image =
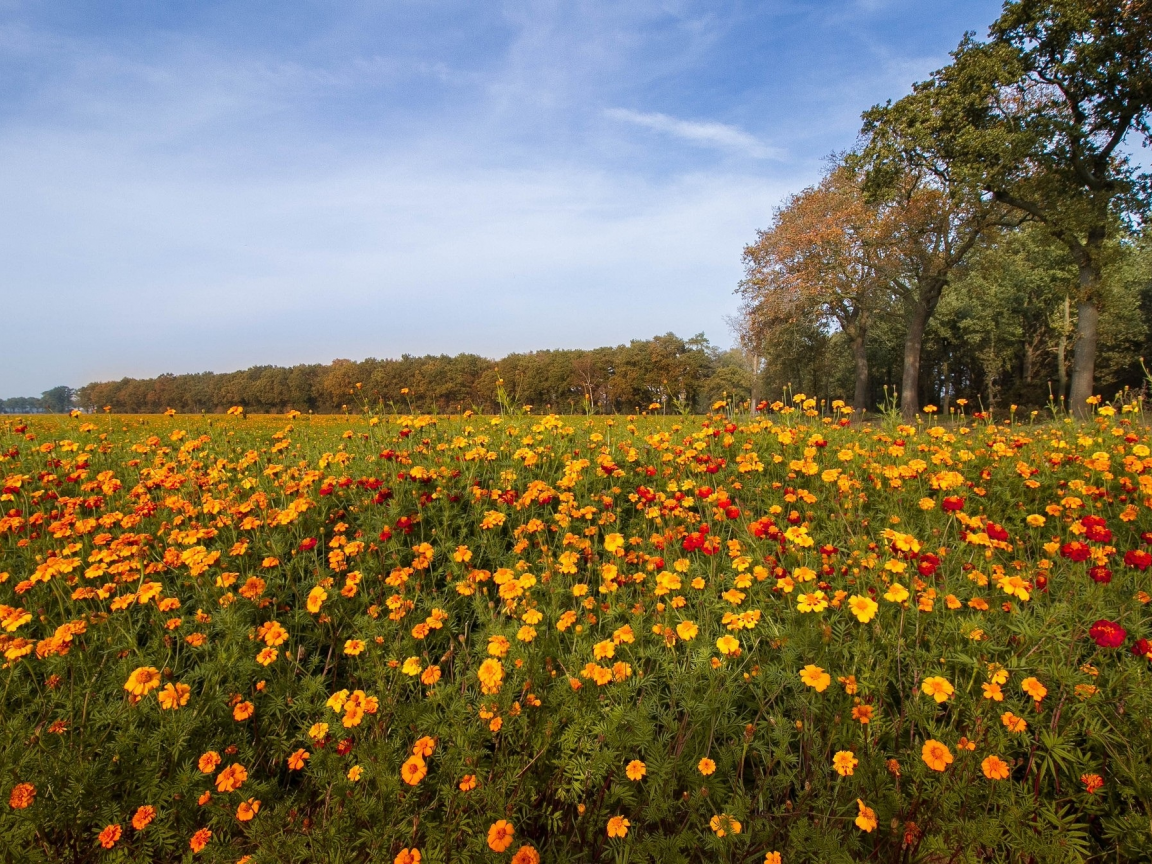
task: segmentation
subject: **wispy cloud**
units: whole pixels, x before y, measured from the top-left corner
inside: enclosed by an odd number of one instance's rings
[[[660,113],[644,113],[627,109],[615,108],[606,111],[607,117],[670,135],[699,145],[714,147],[758,159],[770,159],[783,160],[786,154],[784,150],[766,144],[754,136],[734,126],[717,122],[704,122],[685,120]]]

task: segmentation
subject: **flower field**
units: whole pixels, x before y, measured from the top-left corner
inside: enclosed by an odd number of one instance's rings
[[[86,416],[0,420],[0,861],[401,862],[1051,862],[1152,860],[1152,437],[1137,406],[1102,407],[1092,423],[998,424],[973,419],[856,425],[801,401],[759,417],[310,416]]]

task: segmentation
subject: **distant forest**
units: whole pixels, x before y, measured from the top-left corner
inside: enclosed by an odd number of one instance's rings
[[[471,354],[355,360],[287,367],[260,366],[237,372],[173,375],[87,384],[76,392],[76,405],[85,410],[99,411],[106,406],[119,413],[153,413],[172,408],[180,412],[221,412],[237,404],[254,413],[277,413],[292,410],[321,413],[358,412],[364,407],[431,412],[498,411],[501,390],[508,402],[560,413],[610,413],[646,410],[655,402],[663,411],[693,413],[728,395],[747,399],[752,384],[750,370],[740,350],[721,351],[701,335],[685,340],[672,333],[624,345],[586,350],[549,350],[509,355],[497,361]]]

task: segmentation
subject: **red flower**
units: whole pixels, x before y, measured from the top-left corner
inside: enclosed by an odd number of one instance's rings
[[[1060,552],[1061,556],[1076,563],[1081,563],[1088,559],[1090,552],[1090,548],[1084,543],[1080,541],[1072,541],[1062,546]]]
[[[1099,619],[1089,628],[1089,635],[1100,648],[1116,648],[1123,644],[1127,636],[1126,630],[1117,623],[1104,619]]]
[[[1152,660],[1152,641],[1143,638],[1136,641],[1131,650],[1133,654],[1147,659]]]
[[[1006,529],[1002,526],[994,522],[990,522],[987,527],[987,534],[991,540],[1004,542],[1009,539],[1009,535]]]
[[[309,551],[315,548],[318,544],[318,540],[315,538],[306,538],[300,543],[299,548],[300,551]]]
[[[944,512],[955,512],[963,509],[965,504],[965,499],[958,496],[948,496],[943,499],[942,505]]]
[[[1147,570],[1152,564],[1152,553],[1142,550],[1131,550],[1125,553],[1124,562],[1126,566],[1143,571]]]
[[[1111,570],[1104,566],[1095,566],[1089,569],[1089,576],[1096,582],[1100,584],[1107,584],[1111,582],[1113,574]]]
[[[922,553],[917,566],[918,571],[922,576],[929,577],[933,576],[938,568],[941,560],[935,555],[931,553]]]
[[[1147,545],[1152,545],[1152,531],[1141,533],[1141,540]]]

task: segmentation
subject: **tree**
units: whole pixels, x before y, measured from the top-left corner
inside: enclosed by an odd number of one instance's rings
[[[1103,276],[1110,240],[1125,221],[1147,211],[1148,177],[1139,175],[1122,149],[1131,132],[1149,141],[1149,112],[1152,108],[1152,0],[1009,0],[985,44],[967,36],[953,56],[954,62],[914,89],[926,107],[923,122],[931,126],[925,147],[960,174],[979,178],[980,186],[996,200],[1034,218],[1067,248],[1078,269],[1076,338],[1069,401],[1076,416],[1087,416],[1093,387]]]
[[[45,410],[49,413],[69,413],[75,405],[75,396],[76,392],[73,388],[61,385],[42,393],[41,400]]]
[[[867,407],[869,380],[867,349],[868,330],[890,276],[888,224],[865,200],[862,171],[841,159],[818,184],[790,197],[775,213],[771,227],[758,232],[758,240],[744,249],[745,277],[738,288],[744,299],[743,316],[752,342],[763,343],[772,330],[813,316],[822,326],[838,328],[850,342],[854,367],[853,410],[861,412]]]

